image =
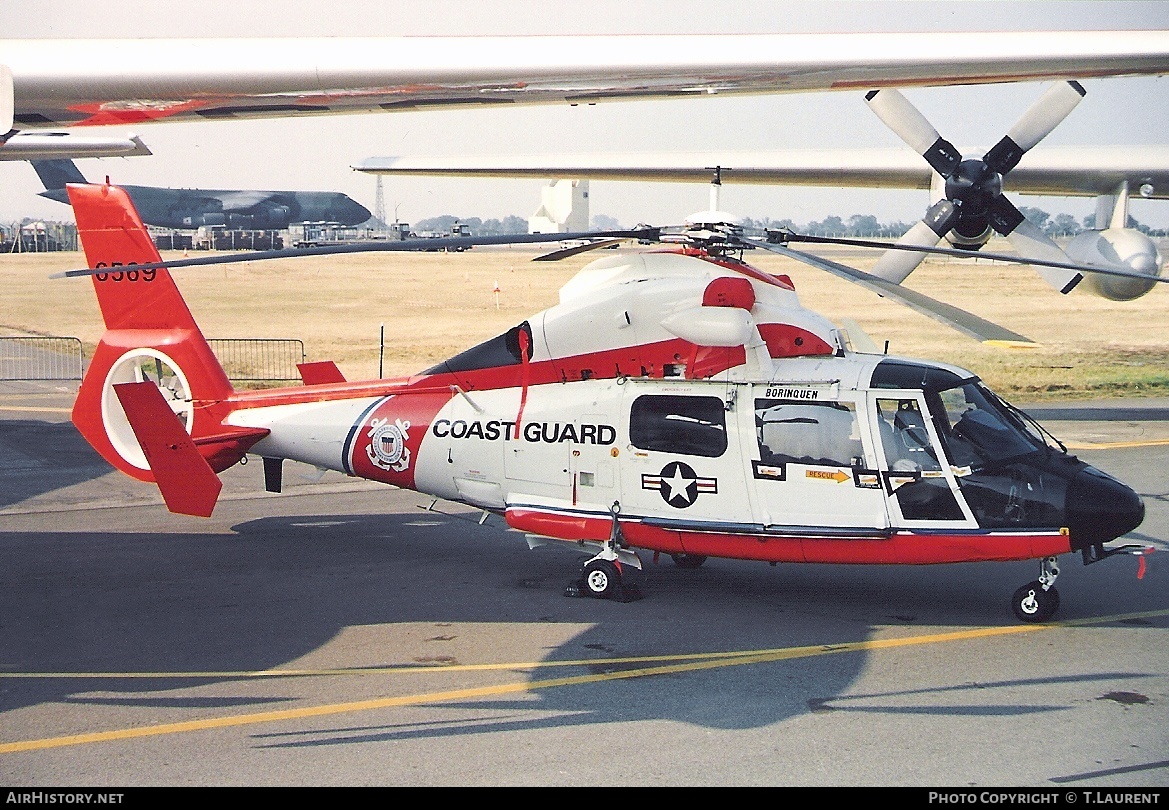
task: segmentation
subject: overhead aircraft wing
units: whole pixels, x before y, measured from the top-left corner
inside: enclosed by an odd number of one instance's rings
[[[458,105],[558,103],[584,104],[617,99],[697,97],[719,94],[755,94],[1028,81],[1169,73],[1169,31],[1014,31],[988,35],[953,32],[811,34],[587,35],[443,37],[168,39],[0,39],[0,54],[11,74],[12,123],[17,129],[93,125],[412,109]],[[0,87],[0,112],[5,112],[7,90]]]
[[[151,151],[137,135],[125,138],[101,137],[61,132],[17,133],[0,143],[0,160],[45,160],[84,158],[141,156],[152,155]]]
[[[435,176],[560,178],[709,183],[717,166],[722,183],[843,187],[929,189],[933,170],[920,156],[904,149],[856,149],[852,150],[792,150],[749,152],[716,152],[517,156],[503,157],[370,157],[352,166],[356,170],[373,174],[431,175]],[[1036,148],[1025,154],[1003,185],[1014,193],[1057,196],[1093,196],[1112,193],[1126,179],[1134,193],[1157,199],[1169,198],[1169,145]]]

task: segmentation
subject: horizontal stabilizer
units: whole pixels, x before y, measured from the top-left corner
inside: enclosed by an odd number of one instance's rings
[[[196,447],[193,439],[187,433],[177,415],[172,410],[153,381],[117,384],[114,388],[129,423],[140,445],[170,512],[210,518],[223,484]]]
[[[317,385],[333,383],[342,383],[347,381],[337,366],[334,361],[319,361],[321,362],[303,363],[296,364],[304,385]]]
[[[151,151],[138,136],[121,137],[80,135],[62,132],[25,132],[21,131],[11,136],[6,142],[0,143],[0,160],[10,161],[143,156],[152,155]]]

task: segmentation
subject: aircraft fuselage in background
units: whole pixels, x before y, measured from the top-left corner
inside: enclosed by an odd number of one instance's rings
[[[338,192],[302,191],[261,191],[182,189],[124,185],[148,225],[179,229],[190,229],[206,226],[226,226],[230,228],[250,230],[282,230],[294,223],[309,222],[333,222],[348,226],[360,225],[370,219],[371,212],[346,195]],[[42,192],[40,196],[68,203],[68,194],[63,188]]]

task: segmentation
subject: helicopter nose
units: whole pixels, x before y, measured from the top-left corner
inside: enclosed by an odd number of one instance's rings
[[[1137,493],[1125,484],[1093,467],[1086,466],[1071,478],[1067,486],[1066,510],[1072,548],[1078,549],[1116,539],[1141,525],[1145,515],[1145,505]]]

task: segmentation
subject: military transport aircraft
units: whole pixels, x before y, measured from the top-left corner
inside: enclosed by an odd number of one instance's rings
[[[234,229],[257,230],[284,230],[294,223],[325,222],[354,226],[367,222],[373,216],[369,210],[348,196],[338,192],[308,191],[271,191],[167,188],[125,185],[145,225],[178,229],[192,229],[207,226],[223,226]],[[31,163],[46,189],[40,196],[68,204],[67,184],[88,182],[71,159],[32,160]]]
[[[1145,234],[1127,226],[1130,191],[1150,199],[1169,199],[1169,146],[1067,147],[1046,150],[1033,148],[1070,114],[1084,95],[1084,87],[1073,81],[1053,84],[996,145],[979,158],[969,158],[942,137],[897,89],[868,92],[867,103],[917,154],[899,150],[821,150],[718,154],[626,154],[465,157],[371,157],[352,166],[363,173],[441,176],[567,178],[694,182],[713,180],[712,195],[723,182],[820,186],[929,189],[931,206],[898,245],[933,247],[943,240],[965,251],[979,251],[994,234],[1005,235],[1021,257],[1115,268],[1137,274],[1130,277],[1078,273],[1043,265],[1035,267],[1056,290],[1066,293],[1077,287],[1111,300],[1132,300],[1150,292],[1162,270],[1162,258],[1156,246]],[[1063,249],[1022,215],[1003,192],[1066,196],[1097,196],[1096,227],[1082,232]],[[872,269],[872,274],[899,284],[916,268],[927,252],[889,249]]]
[[[1078,551],[1085,566],[1122,553],[1141,556],[1150,549],[1111,543],[1142,523],[1145,505],[1132,488],[1079,460],[1030,417],[995,394],[967,369],[921,360],[855,352],[845,332],[801,305],[790,278],[759,271],[742,259],[749,249],[774,250],[897,295],[898,285],[779,244],[790,235],[747,236],[713,212],[684,226],[577,235],[646,243],[587,264],[560,292],[560,303],[500,335],[407,379],[351,382],[330,362],[306,365],[302,387],[235,391],[187,307],[168,268],[223,263],[225,256],[162,263],[128,194],[116,185],[68,186],[89,268],[60,275],[92,277],[106,329],[77,395],[72,419],[86,440],[113,466],[139,480],[156,483],[171,512],[210,516],[222,486],[216,474],[253,455],[264,459],[266,489],[280,491],[282,460],[289,459],[475,506],[528,536],[529,545],[565,541],[587,554],[579,578],[565,593],[624,599],[640,597],[641,552],[694,568],[711,556],[778,563],[928,564],[1035,559],[1040,575],[1012,595],[1012,609],[1021,621],[1047,621],[1058,607],[1059,556]],[[403,240],[297,252],[271,250],[250,257],[418,249],[434,240]],[[563,234],[441,239],[451,245],[560,240]]]

